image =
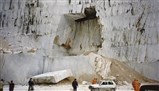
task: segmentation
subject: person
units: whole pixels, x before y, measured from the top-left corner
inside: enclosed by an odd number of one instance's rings
[[[134,89],[134,91],[139,91],[140,85],[139,81],[136,79],[135,78],[132,82],[132,85]]]
[[[0,84],[0,91],[3,91],[3,87],[4,83],[3,84],[3,79],[1,79]]]
[[[14,84],[12,79],[11,82],[7,82],[9,83],[9,91],[13,91],[14,89]]]
[[[28,83],[29,85],[28,91],[33,90],[34,90],[34,86],[33,88],[34,84],[34,83],[32,79],[31,77]]]
[[[92,80],[92,84],[96,84],[97,82],[97,78],[95,78]]]
[[[74,81],[72,83],[73,91],[77,91],[78,83],[75,78]]]

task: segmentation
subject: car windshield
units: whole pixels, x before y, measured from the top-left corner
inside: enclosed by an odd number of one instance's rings
[[[108,85],[107,82],[103,82],[102,85]]]
[[[113,82],[102,82],[101,86],[102,85],[113,85]]]
[[[113,82],[108,82],[109,85],[113,85]]]

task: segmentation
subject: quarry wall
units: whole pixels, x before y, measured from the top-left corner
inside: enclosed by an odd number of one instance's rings
[[[79,78],[83,74],[91,75],[96,73],[92,67],[89,62],[89,58],[82,54],[88,54],[89,52],[93,52],[100,55],[126,62],[128,64],[133,68],[139,72],[150,78],[157,80],[159,79],[159,73],[156,71],[159,70],[158,63],[159,55],[158,57],[159,49],[159,7],[159,2],[156,0],[89,0],[23,0],[1,0],[0,3],[0,68],[0,78],[8,80],[15,80],[16,83],[24,83],[32,76],[46,72],[65,69],[66,68],[71,68],[75,76]],[[91,7],[95,5],[96,17],[92,17],[88,18],[84,15],[86,7]],[[75,21],[80,19],[80,21]],[[86,72],[90,71],[90,73]],[[84,65],[81,67],[79,66]]]

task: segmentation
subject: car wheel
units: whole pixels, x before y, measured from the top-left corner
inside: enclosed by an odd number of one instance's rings
[[[87,87],[91,90],[94,88],[91,86]]]
[[[112,87],[111,91],[115,91],[117,89],[113,88]]]

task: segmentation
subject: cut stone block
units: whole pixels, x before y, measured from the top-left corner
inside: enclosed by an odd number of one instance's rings
[[[69,69],[65,70],[63,70],[52,72],[50,72],[38,75],[32,77],[34,82],[37,84],[51,83],[57,83],[62,80],[66,78],[71,77],[73,76],[72,71]]]

